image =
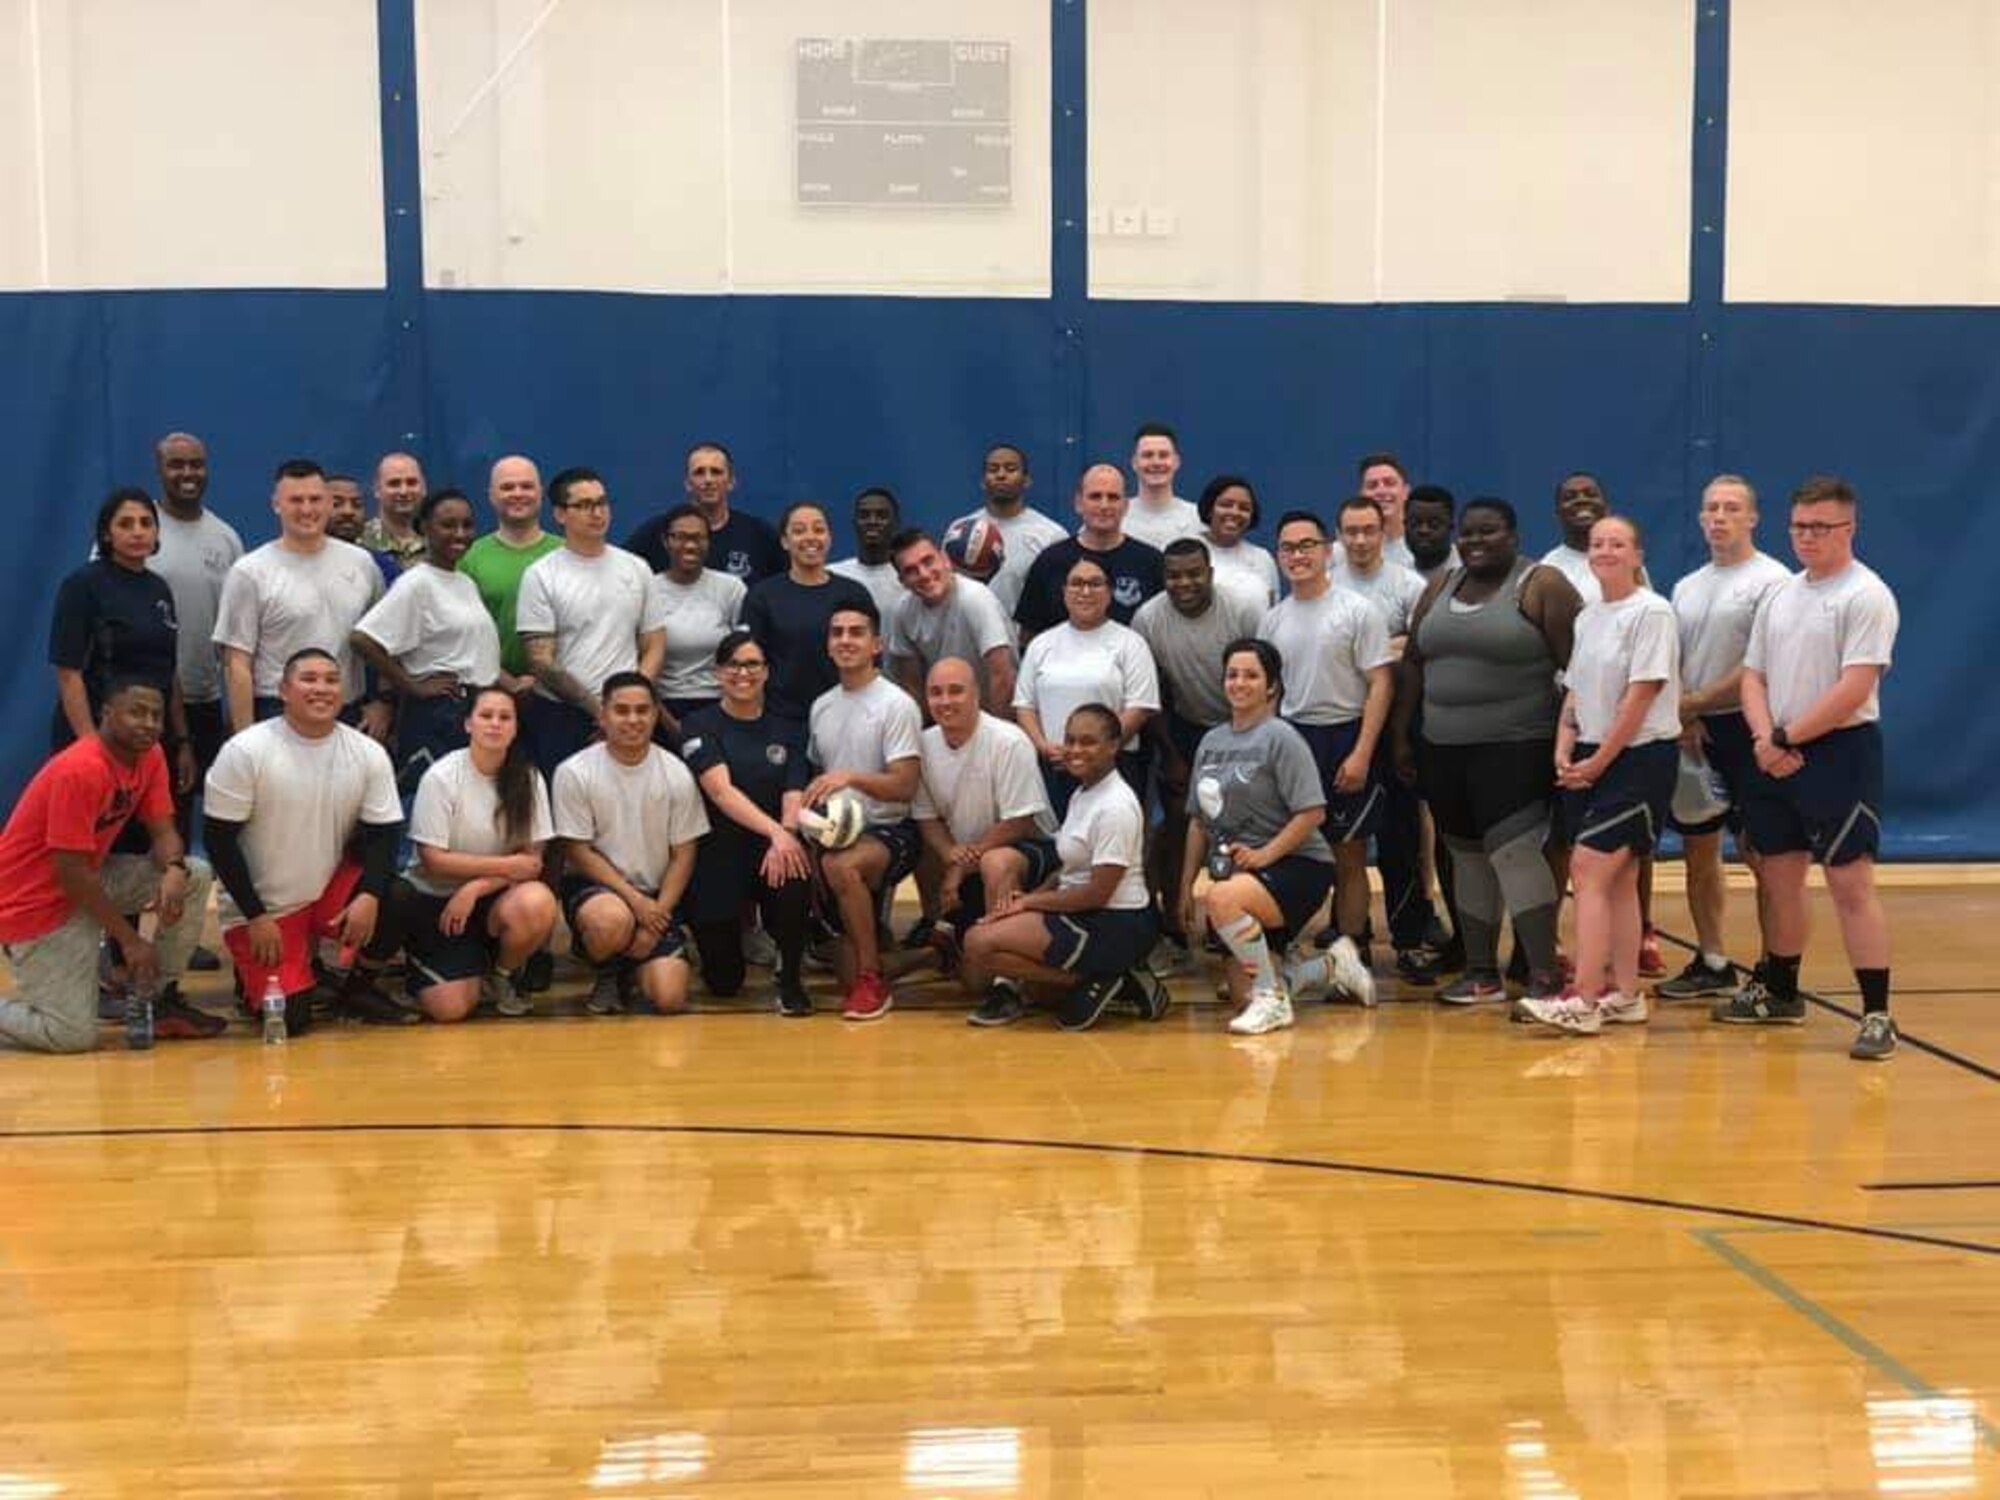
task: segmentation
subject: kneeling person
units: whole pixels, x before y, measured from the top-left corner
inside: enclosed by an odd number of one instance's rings
[[[600,721],[603,739],[566,759],[557,769],[552,792],[554,833],[564,844],[563,908],[579,951],[599,972],[587,1006],[595,1014],[612,1014],[624,1007],[629,980],[634,1002],[662,1014],[686,1009],[690,979],[686,942],[677,914],[694,869],[698,840],[711,829],[699,790],[687,765],[652,741],[658,709],[650,678],[641,672],[618,672],[607,678],[602,688]]]
[[[396,891],[416,999],[433,1021],[465,1020],[488,989],[501,1015],[525,1016],[533,1007],[517,987],[518,969],[546,943],[558,913],[554,894],[541,879],[543,847],[554,834],[547,790],[520,737],[515,696],[504,688],[490,685],[475,692],[466,722],[467,748],[449,752],[425,772],[416,791],[409,831],[416,858]]]

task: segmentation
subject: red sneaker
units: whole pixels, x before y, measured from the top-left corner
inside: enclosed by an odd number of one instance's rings
[[[1638,960],[1638,972],[1642,977],[1654,978],[1666,976],[1667,971],[1657,930],[1648,928],[1643,931]]]
[[[842,1014],[844,1020],[862,1022],[879,1020],[893,1008],[893,998],[888,986],[879,973],[870,970],[859,975],[843,1001]]]

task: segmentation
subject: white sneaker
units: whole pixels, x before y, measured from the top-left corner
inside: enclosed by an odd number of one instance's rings
[[[1599,997],[1597,1004],[1602,1022],[1609,1024],[1645,1024],[1649,1018],[1649,1006],[1644,994],[1625,995],[1615,991],[1610,991]]]
[[[533,1014],[532,1000],[520,992],[510,975],[496,971],[486,975],[482,986],[500,1017],[517,1018]]]
[[[1350,937],[1342,936],[1326,951],[1331,967],[1332,987],[1365,1007],[1373,1007],[1378,1003],[1374,976],[1362,962],[1356,946]]]
[[[1556,1029],[1580,1035],[1596,1035],[1601,1029],[1603,1018],[1595,1001],[1587,1000],[1573,994],[1568,994],[1557,997],[1541,998],[1523,997],[1515,1002],[1517,1007],[1533,1020]]]
[[[1270,990],[1254,990],[1246,1009],[1228,1023],[1228,1030],[1235,1035],[1259,1035],[1293,1026],[1294,1018],[1291,1002],[1283,993]]]
[[[770,969],[775,969],[779,956],[774,939],[760,927],[754,927],[745,932],[742,941],[743,960],[750,965]]]

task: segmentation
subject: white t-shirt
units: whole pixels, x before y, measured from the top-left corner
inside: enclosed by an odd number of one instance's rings
[[[1681,649],[1681,679],[1684,690],[1697,693],[1731,674],[1743,664],[1756,614],[1767,594],[1791,576],[1781,563],[1766,555],[1755,551],[1747,560],[1724,567],[1711,562],[1678,581],[1672,592],[1672,605],[1677,618]]]
[[[1120,865],[1124,872],[1105,909],[1139,910],[1150,904],[1144,873],[1144,816],[1136,795],[1115,770],[1092,786],[1075,791],[1055,842],[1061,863],[1058,889],[1069,889],[1086,885],[1095,865]]]
[[[1361,718],[1366,706],[1369,670],[1393,663],[1387,619],[1381,610],[1351,591],[1329,587],[1325,594],[1309,601],[1292,595],[1264,614],[1256,634],[1277,647],[1282,660],[1284,688],[1280,714],[1288,721],[1327,725],[1344,723]]]
[[[317,552],[293,552],[274,540],[245,555],[232,566],[221,591],[213,643],[252,653],[253,694],[263,697],[277,696],[287,658],[308,647],[328,651],[340,664],[345,695],[350,702],[364,692],[361,665],[348,643],[356,623],[383,594],[382,574],[374,558],[365,549],[328,537]]]
[[[916,595],[907,595],[888,622],[886,650],[890,656],[914,660],[924,674],[937,662],[950,657],[959,657],[973,666],[983,701],[989,676],[985,659],[987,652],[1000,647],[1012,649],[1014,638],[1011,619],[991,590],[979,581],[963,576],[954,578],[944,601],[933,607]]]
[[[1570,581],[1586,606],[1602,599],[1601,585],[1589,566],[1588,553],[1565,544],[1559,544],[1540,559],[1543,564],[1557,569]]]
[[[1412,568],[1385,558],[1372,573],[1360,573],[1344,560],[1329,574],[1335,587],[1348,590],[1368,600],[1384,613],[1391,637],[1406,635],[1412,610],[1421,598],[1426,586],[1424,581]]]
[[[1663,682],[1629,747],[1678,738],[1681,728],[1679,714],[1680,653],[1678,628],[1671,604],[1643,587],[1620,601],[1590,603],[1577,615],[1573,648],[1565,680],[1574,697],[1580,741],[1599,744],[1609,732],[1628,686],[1634,682]]]
[[[1083,632],[1067,621],[1037,635],[1026,649],[1017,679],[1014,707],[1035,710],[1045,739],[1061,743],[1069,716],[1076,708],[1095,701],[1118,713],[1133,708],[1159,710],[1160,698],[1156,665],[1143,639],[1127,627],[1107,618],[1101,625]]]
[[[278,917],[318,900],[340,863],[345,847],[359,824],[400,824],[403,814],[390,761],[381,744],[345,724],[316,739],[301,735],[282,717],[262,721],[235,734],[224,744],[206,778],[203,803],[208,816],[246,824],[240,841],[255,889],[269,916]],[[224,926],[240,924],[244,917],[224,891],[221,918]]]
[[[851,690],[838,685],[818,696],[809,711],[809,760],[823,770],[879,775],[889,770],[893,763],[921,756],[921,714],[910,696],[887,678],[877,674],[862,688]],[[870,825],[893,824],[909,816],[911,803],[880,800],[858,790]]]
[[[179,626],[177,674],[185,702],[212,703],[222,696],[222,678],[213,639],[224,582],[232,566],[245,553],[239,535],[229,524],[206,509],[193,521],[179,520],[164,508],[159,511],[159,545],[147,566],[168,582]]]
[[[857,556],[828,563],[828,571],[861,583],[868,591],[876,606],[885,627],[908,592],[900,580],[893,563],[867,564]]]
[[[453,853],[489,857],[516,853],[554,837],[548,790],[539,773],[531,770],[534,805],[527,837],[519,841],[506,838],[499,819],[500,797],[497,780],[478,770],[468,750],[460,748],[445,755],[424,773],[414,799],[408,834],[411,843]],[[435,896],[451,896],[465,881],[427,876],[420,859],[412,859],[405,876],[419,891]]]
[[[1053,834],[1056,824],[1032,743],[1018,726],[982,712],[971,736],[957,749],[949,745],[941,727],[934,725],[922,732],[922,779],[911,810],[916,819],[942,820],[955,843],[971,843],[1003,820],[1032,815],[1041,834]]]
[[[1276,604],[1280,591],[1280,575],[1274,558],[1268,550],[1254,543],[1240,542],[1226,548],[1204,534],[1202,539],[1209,548],[1216,589],[1226,588],[1255,601],[1259,612]]]
[[[1123,533],[1163,551],[1167,544],[1182,537],[1203,539],[1204,530],[1196,504],[1176,496],[1157,507],[1138,494],[1129,498],[1126,517],[1122,525]]]
[[[412,678],[447,673],[466,686],[494,683],[500,671],[500,644],[496,627],[483,602],[477,585],[468,575],[423,561],[408,566],[380,600],[361,617],[355,629],[378,643]]]
[[[638,668],[638,635],[664,626],[664,601],[643,559],[618,547],[608,545],[602,553],[587,557],[566,547],[534,562],[523,573],[516,611],[518,634],[553,636],[556,663],[594,696],[611,674]],[[549,699],[557,696],[538,684],[537,691]]]
[[[678,699],[719,699],[720,691],[714,654],[722,639],[737,626],[747,588],[742,580],[726,572],[706,568],[693,583],[681,584],[665,573],[656,575],[654,584],[666,633],[665,652],[657,686],[662,697]]]
[[[617,761],[607,746],[598,742],[566,759],[557,767],[553,784],[553,826],[555,837],[592,845],[628,882],[649,895],[658,893],[676,848],[706,835],[711,827],[696,780],[684,762],[657,745],[649,746],[646,756],[634,766]]]
[[[1857,560],[1831,578],[1814,582],[1802,570],[1773,590],[1757,614],[1746,655],[1746,666],[1764,675],[1773,724],[1785,725],[1805,712],[1837,682],[1842,670],[1851,665],[1873,665],[1888,670],[1899,625],[1899,610],[1891,590],[1874,571]],[[1846,728],[1879,720],[1879,685],[1840,728]]]
[[[967,520],[984,514],[1000,531],[1004,542],[1002,564],[987,585],[1011,617],[1019,602],[1028,572],[1036,556],[1049,545],[1064,540],[1069,533],[1049,517],[1025,505],[1018,515],[1003,517],[982,508],[960,518]]]

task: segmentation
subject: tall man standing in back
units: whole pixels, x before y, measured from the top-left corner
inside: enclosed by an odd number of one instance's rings
[[[203,506],[209,475],[207,450],[199,438],[177,431],[160,438],[155,453],[162,500],[158,549],[148,566],[169,584],[179,628],[177,666],[190,742],[196,759],[197,788],[227,734],[222,677],[213,636],[226,576],[245,549],[235,529]],[[184,799],[177,821],[184,843],[191,830],[191,797]]]
[[[710,527],[710,547],[707,566],[741,579],[746,586],[787,570],[788,560],[774,528],[760,517],[732,505],[736,477],[730,452],[720,443],[705,442],[693,446],[686,455],[684,487],[689,500],[699,508]],[[625,538],[624,549],[640,556],[654,574],[667,571],[671,564],[663,514],[646,519]]]
[[[1124,522],[1125,533],[1161,551],[1168,543],[1183,537],[1200,539],[1204,527],[1196,505],[1175,494],[1174,483],[1182,465],[1175,431],[1162,423],[1148,422],[1136,430],[1131,463],[1139,490],[1131,499]]]
[[[954,526],[983,516],[1000,530],[1003,543],[1002,565],[986,583],[1011,617],[1017,607],[1032,563],[1043,549],[1068,537],[1060,524],[1025,503],[1032,481],[1025,449],[1005,443],[992,446],[985,455],[982,472],[984,507],[952,522]]]
[[[423,559],[427,543],[415,528],[414,518],[428,491],[425,476],[417,459],[406,453],[394,452],[384,455],[378,463],[373,484],[377,514],[364,525],[358,544],[372,551],[389,555],[401,569]]]
[[[1111,585],[1110,618],[1128,626],[1142,603],[1163,587],[1163,564],[1159,550],[1125,533],[1124,522],[1129,506],[1122,473],[1114,464],[1101,463],[1090,466],[1079,479],[1074,505],[1081,524],[1076,535],[1044,547],[1031,566],[1014,613],[1024,646],[1033,635],[1063,623],[1068,616],[1063,594],[1070,569],[1080,557],[1089,556],[1103,567]]]

